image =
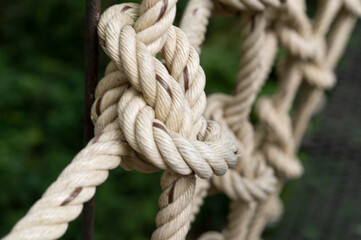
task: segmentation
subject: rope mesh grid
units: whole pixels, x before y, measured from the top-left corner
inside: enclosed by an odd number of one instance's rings
[[[183,16],[180,28],[173,26],[177,0],[143,0],[141,4],[128,3],[115,5],[107,9],[102,15],[98,27],[99,43],[110,59],[105,75],[98,85],[95,94],[96,99],[92,109],[92,117],[95,127],[95,136],[64,170],[57,179],[4,239],[58,239],[65,233],[69,222],[73,220],[80,214],[83,204],[95,194],[95,188],[107,179],[109,170],[120,166],[125,169],[149,173],[164,170],[161,180],[162,193],[159,199],[160,210],[156,218],[157,227],[151,239],[185,239],[191,223],[195,218],[210,186],[227,195],[231,200],[227,226],[223,232],[207,232],[199,239],[259,239],[266,225],[279,219],[283,209],[279,194],[285,181],[299,177],[304,171],[296,155],[310,118],[319,108],[324,98],[323,93],[335,84],[335,76],[333,70],[341,55],[358,16],[361,12],[361,2],[357,0],[320,0],[313,22],[306,16],[306,3],[302,0],[285,1],[276,0],[190,0]],[[211,15],[218,12],[232,14],[241,12],[242,48],[236,87],[233,95],[215,94],[206,98],[204,91],[205,75],[199,61],[199,56]],[[256,102],[257,124],[253,125],[248,118],[257,95],[267,79],[273,66],[276,53],[279,47],[284,47],[287,51],[286,57],[277,66],[279,83],[275,96],[262,98]]]
[[[317,130],[309,131],[306,135],[301,146],[303,153],[309,155],[304,159],[305,173],[301,180],[295,182],[288,188],[287,199],[285,206],[285,214],[281,221],[275,228],[267,230],[265,239],[308,239],[311,235],[316,239],[357,239],[361,236],[358,229],[361,210],[359,203],[361,199],[361,192],[358,186],[361,178],[360,149],[354,142],[358,137],[358,133],[354,130],[360,128],[361,116],[358,111],[361,100],[358,92],[361,74],[356,63],[360,61],[361,52],[358,45],[361,39],[360,24],[358,24],[343,61],[345,63],[338,67],[337,73],[338,79],[337,87],[329,96],[325,110],[317,114],[314,124],[318,126]],[[299,202],[307,203],[300,206]]]

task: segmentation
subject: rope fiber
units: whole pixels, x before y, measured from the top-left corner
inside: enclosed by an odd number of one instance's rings
[[[279,196],[285,181],[302,176],[303,168],[297,157],[299,146],[311,117],[320,107],[324,98],[324,91],[334,87],[336,80],[334,69],[341,56],[357,19],[361,14],[361,0],[317,0],[318,6],[313,20],[307,17],[305,0],[189,0],[179,27],[173,25],[176,13],[177,0],[143,0],[141,4],[124,3],[111,6],[101,16],[98,27],[99,43],[110,59],[104,76],[98,84],[91,113],[95,131],[95,137],[74,158],[42,196],[18,222],[3,240],[45,240],[58,239],[65,233],[69,223],[79,216],[84,203],[94,196],[96,187],[106,181],[110,170],[119,166],[125,169],[149,173],[164,170],[160,182],[162,193],[159,199],[159,211],[156,217],[156,229],[151,236],[152,240],[185,239],[190,227],[211,187],[224,194],[231,199],[227,224],[223,232],[208,232],[201,235],[200,240],[259,240],[266,225],[277,222],[284,208]],[[206,78],[199,59],[211,15],[240,15],[242,47],[236,86],[232,95],[216,94],[206,97],[204,90]],[[274,67],[277,73],[278,85],[275,95],[256,98]],[[274,66],[276,54],[279,48],[286,48],[286,56]],[[248,117],[254,106],[258,121],[253,125]]]

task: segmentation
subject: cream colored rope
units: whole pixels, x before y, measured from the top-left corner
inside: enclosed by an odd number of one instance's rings
[[[244,239],[246,235],[249,222],[256,206],[252,202],[256,200],[264,199],[273,191],[276,181],[272,169],[266,167],[262,161],[255,157],[250,157],[253,153],[253,129],[247,118],[256,95],[268,74],[270,66],[272,65],[276,47],[276,43],[273,33],[266,34],[265,17],[263,13],[250,13],[244,15],[241,22],[243,27],[242,38],[242,59],[240,65],[240,71],[238,75],[238,83],[233,98],[222,95],[211,96],[208,101],[208,108],[206,112],[206,116],[222,122],[233,130],[238,140],[239,144],[243,143],[244,155],[238,165],[238,171],[231,171],[221,178],[214,178],[213,183],[220,189],[226,193],[229,197],[237,202],[232,203],[229,217],[230,223],[227,233],[227,239]],[[192,30],[202,29],[204,34],[205,25],[208,21],[202,21],[197,26],[195,19],[207,17],[196,16],[197,12],[210,12],[201,8],[211,8],[203,2],[203,5],[197,5],[190,1],[183,19],[182,26],[188,36],[195,36]],[[199,36],[198,40],[193,40],[197,45],[204,40],[204,36]],[[242,171],[242,175],[239,175],[239,171]]]
[[[288,72],[292,77],[285,78],[289,84],[281,82],[279,94],[274,97],[274,105],[282,108],[287,115],[303,78],[305,78],[306,84],[313,86],[310,91],[306,91],[306,96],[301,96],[305,91],[301,91],[300,99],[306,99],[300,106],[294,119],[294,136],[288,140],[289,143],[287,152],[293,154],[297,151],[298,146],[306,126],[313,112],[317,109],[322,96],[322,91],[332,86],[334,82],[334,75],[331,69],[327,63],[327,52],[334,48],[344,48],[340,46],[326,46],[325,40],[326,34],[329,30],[334,19],[338,15],[345,14],[339,11],[344,2],[340,1],[320,1],[313,25],[308,25],[309,21],[304,21],[307,17],[304,11],[298,11],[302,8],[294,2],[295,5],[289,5],[288,10],[299,29],[295,28],[296,31],[291,31],[286,34],[283,27],[278,29],[281,43],[288,49],[292,58],[293,66],[286,66],[285,69],[292,69]],[[258,210],[258,215],[263,217],[254,220],[250,229],[251,234],[249,239],[258,239],[264,227],[267,223],[266,211],[270,208],[261,206]],[[268,160],[277,170],[277,165],[274,165],[277,155],[269,155]],[[310,51],[301,46],[306,46],[315,50]],[[263,204],[267,206],[274,197]],[[279,183],[281,187],[283,181],[281,176]],[[352,16],[351,11],[346,14]],[[299,1],[299,4],[303,5],[305,4]],[[282,159],[280,154],[278,159]],[[346,24],[345,28],[349,29]],[[282,176],[282,172],[278,169]],[[304,48],[306,51],[302,52]],[[338,24],[336,23],[336,29]]]
[[[301,176],[303,169],[297,158],[297,150],[311,117],[321,106],[324,92],[335,84],[334,69],[345,47],[357,18],[361,13],[361,2],[357,0],[318,0],[319,5],[312,22],[306,14],[305,0],[190,0],[181,21],[181,29],[173,26],[177,0],[143,0],[141,4],[128,3],[111,6],[102,14],[98,28],[100,44],[111,60],[106,69],[104,78],[98,84],[92,109],[92,118],[95,128],[95,136],[84,149],[80,151],[42,196],[4,239],[58,239],[65,233],[69,222],[73,220],[80,214],[83,204],[93,196],[96,188],[108,178],[108,171],[119,166],[127,170],[135,170],[148,173],[164,170],[161,180],[162,193],[159,199],[160,210],[156,218],[157,227],[151,238],[155,240],[170,239],[185,239],[191,222],[199,211],[211,184],[219,191],[227,195],[231,200],[227,226],[222,233],[210,232],[204,234],[198,239],[232,239],[259,240],[266,225],[279,219],[283,209],[279,194],[285,181]],[[205,40],[208,23],[212,13],[218,11],[228,14],[241,13],[241,59],[234,95],[214,94],[206,98],[204,91],[206,80],[198,55]],[[258,94],[271,72],[277,51],[281,47],[286,48],[287,54],[277,67],[279,82],[276,93],[272,96],[262,97],[255,103]],[[250,122],[249,115],[254,105],[258,120],[256,126]]]
[[[244,149],[244,154],[237,166],[236,170],[232,170],[222,177],[213,177],[213,184],[233,200],[230,209],[228,226],[223,235],[215,232],[205,234],[199,239],[259,239],[264,228],[268,223],[278,219],[282,210],[282,206],[278,196],[284,180],[297,177],[302,173],[302,168],[295,155],[301,138],[311,116],[318,107],[321,101],[322,89],[327,89],[333,86],[335,77],[331,71],[342,51],[356,18],[360,3],[356,1],[321,1],[319,8],[312,26],[305,12],[306,4],[302,1],[289,1],[285,4],[274,1],[257,1],[219,0],[224,10],[242,11],[242,47],[240,69],[234,98],[218,94],[209,98],[206,116],[221,122],[232,129],[240,147]],[[279,68],[280,82],[278,90],[274,97],[261,99],[258,103],[256,108],[259,119],[254,139],[252,126],[246,120],[257,93],[272,66],[277,43],[271,39],[276,34],[280,43],[290,52]],[[266,161],[274,169],[278,180],[277,185],[266,185],[264,197],[253,198],[249,194],[250,189],[254,191],[258,189],[256,185],[244,185],[244,182],[252,181],[254,174],[251,167]],[[204,19],[209,15],[197,16],[189,14],[197,12],[210,12],[206,10],[199,11],[199,7],[208,8],[205,0],[200,7],[190,1],[182,22],[190,25],[181,25],[191,39],[198,36],[194,43],[198,44],[204,41],[205,26],[209,22],[204,20],[197,25],[196,19]],[[258,16],[262,13],[269,17],[268,22],[275,17],[274,27],[266,28],[258,24],[254,17],[248,24],[256,29],[251,35],[244,20],[250,15]],[[302,101],[293,117],[293,124],[290,115],[290,110],[303,78],[314,87],[300,92]],[[336,15],[340,15],[330,32],[329,50],[327,54],[333,63],[329,65],[327,58],[322,51],[326,51],[325,38],[332,22]],[[264,37],[267,30],[270,44],[266,44]],[[266,179],[259,178],[259,184],[265,186]],[[192,32],[202,28],[201,35],[197,35]],[[342,6],[349,10],[338,14]],[[262,57],[266,61],[262,68]],[[267,57],[257,55],[263,52]],[[257,202],[261,203],[258,207]]]
[[[175,1],[143,1],[142,5],[130,4],[122,4],[111,7],[102,16],[99,25],[99,36],[101,45],[112,60],[106,71],[106,75],[97,88],[96,97],[92,112],[97,136],[77,156],[40,199],[4,239],[55,239],[63,235],[69,222],[78,216],[82,208],[82,204],[94,195],[95,187],[106,180],[109,170],[121,163],[127,169],[134,169],[144,172],[151,172],[161,169],[165,170],[161,182],[163,192],[158,203],[161,209],[156,220],[158,229],[153,234],[152,239],[183,239],[188,231],[195,183],[195,174],[202,178],[210,178],[213,174],[222,175],[231,167],[235,165],[237,148],[224,130],[215,121],[207,121],[202,117],[205,106],[205,96],[204,91],[205,77],[196,52],[189,44],[183,32],[172,25],[175,11]],[[153,55],[159,52],[165,61],[166,67]],[[155,31],[160,34],[149,36],[149,31]]]

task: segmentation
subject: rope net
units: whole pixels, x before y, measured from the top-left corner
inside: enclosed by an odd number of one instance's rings
[[[172,239],[184,239],[211,186],[231,199],[228,217],[228,223],[223,232],[206,232],[198,239],[241,239],[248,240],[259,239],[266,225],[276,222],[280,218],[283,208],[279,195],[285,182],[299,177],[304,171],[297,157],[299,146],[311,117],[321,107],[324,97],[324,91],[334,86],[336,79],[333,71],[343,51],[357,19],[361,14],[361,2],[357,0],[320,0],[313,21],[306,14],[305,0],[190,0],[181,21],[180,28],[173,25],[177,0],[143,0],[141,4],[127,3],[112,6],[103,13],[98,26],[99,44],[111,60],[95,92],[96,99],[92,108],[92,118],[95,128],[95,137],[77,155],[26,214],[3,239],[59,239],[65,232],[69,223],[79,216],[84,203],[94,196],[96,188],[107,179],[109,170],[120,166],[125,169],[149,173],[164,170],[160,183],[163,191],[159,199],[159,211],[156,217],[156,229],[150,237],[155,240]],[[211,14],[232,15],[240,13],[242,49],[235,89],[232,95],[216,94],[206,97],[204,90],[206,80],[199,58]],[[255,101],[273,67],[277,69],[278,86],[275,94]],[[274,66],[276,53],[280,47],[286,49],[286,56]],[[255,125],[249,121],[249,116],[254,106],[258,120]]]

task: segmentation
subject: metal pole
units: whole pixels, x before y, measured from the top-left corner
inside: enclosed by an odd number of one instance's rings
[[[94,101],[94,94],[98,78],[98,47],[97,26],[99,18],[100,10],[100,0],[86,0],[86,11],[85,34],[85,103],[84,126],[84,145],[88,143],[90,139],[92,139],[94,135],[94,128],[91,119],[91,107]],[[82,240],[93,240],[94,232],[94,209],[95,201],[94,196],[91,200],[84,204],[82,216]]]

